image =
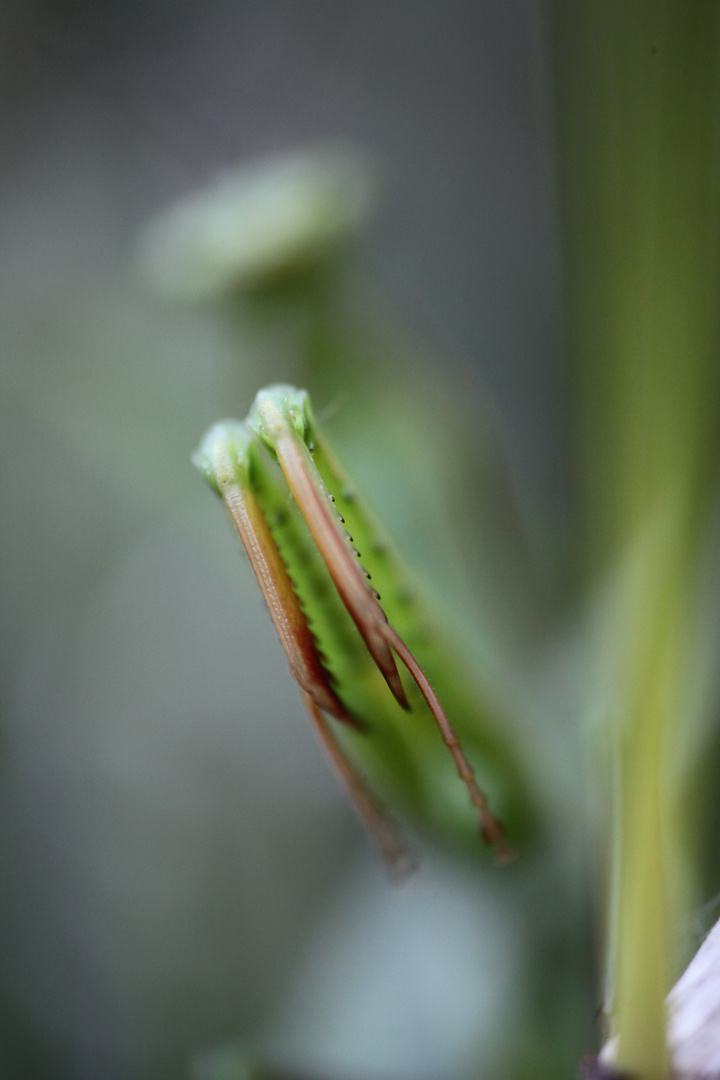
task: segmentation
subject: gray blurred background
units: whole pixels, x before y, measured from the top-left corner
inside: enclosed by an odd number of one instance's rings
[[[230,345],[213,317],[164,304],[144,285],[133,262],[137,237],[152,215],[231,164],[340,137],[367,148],[384,163],[387,203],[362,252],[368,274],[416,333],[426,338],[467,401],[489,394],[522,504],[542,506],[552,522],[563,510],[561,346],[557,226],[541,8],[529,2],[331,4],[324,2],[6,0],[3,10],[0,137],[2,288],[2,631],[0,793],[1,1076],[10,1078],[189,1077],[204,1049],[235,1040],[306,1075],[430,1080],[471,1075],[480,1053],[487,1077],[503,1052],[500,1017],[513,993],[514,966],[525,929],[513,926],[508,896],[469,869],[428,854],[421,875],[401,891],[391,891],[316,747],[257,591],[188,457],[204,428],[221,415],[244,414],[257,387],[255,371],[238,375],[238,401],[224,400],[221,377]]]

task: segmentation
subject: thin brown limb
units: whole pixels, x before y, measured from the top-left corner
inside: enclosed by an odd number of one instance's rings
[[[382,629],[386,639],[408,670],[426,701],[439,728],[443,739],[455,762],[459,776],[466,785],[472,802],[479,814],[482,836],[486,843],[494,847],[499,862],[504,865],[514,857],[506,843],[503,826],[489,810],[487,798],[476,782],[474,771],[463,752],[459,740],[438,699],[429,681],[410,650],[394,629],[387,622]]]
[[[289,428],[274,444],[277,457],[288,484],[344,605],[355,623],[370,653],[399,704],[407,710],[408,705],[394,658],[381,629],[388,620],[361,571],[345,537],[340,532],[336,514],[331,511],[327,493],[321,490],[322,481],[305,445]]]
[[[401,880],[408,876],[415,868],[414,863],[405,846],[384,811],[370,792],[364,782],[347,757],[332,732],[328,722],[312,696],[301,687],[302,697],[327,757],[346,790],[356,811],[380,852],[384,862],[394,879]]]
[[[324,666],[306,617],[301,607],[274,539],[255,496],[249,487],[236,482],[225,482],[220,485],[221,493],[239,534],[260,587],[287,658],[291,673],[303,690],[310,693],[321,707],[343,722],[354,727],[361,726],[347,711],[332,687],[329,674]],[[222,446],[218,452],[225,452]]]

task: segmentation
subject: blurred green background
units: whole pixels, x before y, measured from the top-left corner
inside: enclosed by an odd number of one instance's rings
[[[475,3],[168,2],[124,3],[49,2],[5,4],[0,142],[2,286],[2,693],[0,785],[2,1075],[14,1079],[236,1077],[232,1044],[301,1076],[369,1080],[436,1080],[507,1075],[507,1063],[528,1057],[528,1075],[544,1075],[533,1028],[548,1030],[567,1066],[592,1046],[595,999],[590,852],[583,829],[588,778],[577,733],[583,695],[582,639],[571,619],[557,634],[558,566],[571,584],[565,409],[555,160],[542,8],[519,0]],[[285,377],[308,385],[317,412],[415,565],[428,574],[464,629],[479,668],[510,715],[522,717],[515,737],[534,770],[558,844],[550,861],[494,876],[483,863],[422,849],[420,874],[401,889],[391,889],[315,743],[257,587],[189,459],[206,425],[225,415],[244,416],[258,387]],[[174,304],[156,294],[138,266],[138,240],[154,216],[228,167],[334,140],[366,149],[379,176],[378,212],[360,238],[341,313],[354,326],[355,349],[313,375],[297,324],[257,309],[232,323],[218,311]],[[430,427],[422,471],[411,438],[419,400],[455,422],[451,438],[470,447],[457,490],[443,486],[444,432]],[[397,457],[374,452],[382,447],[383,418],[399,431]],[[519,1044],[518,1020],[528,1008],[527,1048]],[[331,319],[323,347],[340,331]]]

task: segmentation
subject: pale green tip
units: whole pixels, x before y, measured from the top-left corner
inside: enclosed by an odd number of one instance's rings
[[[228,171],[206,189],[176,204],[152,223],[141,242],[139,257],[142,271],[157,290],[179,301],[198,301],[265,289],[314,267],[344,247],[354,238],[371,214],[375,185],[366,157],[347,147],[326,147]]]
[[[224,420],[213,425],[205,434],[192,456],[192,462],[203,474],[210,485],[218,494],[222,494],[223,488],[232,483],[246,484],[254,435],[246,423],[233,420]]]
[[[247,423],[266,447],[273,452],[278,441],[289,429],[295,431],[306,444],[311,440],[310,432],[313,425],[311,404],[307,391],[285,384],[276,384],[262,390],[257,394],[247,418]]]

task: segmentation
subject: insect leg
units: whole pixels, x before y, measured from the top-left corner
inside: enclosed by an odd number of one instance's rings
[[[248,418],[248,424],[276,457],[291,491],[344,605],[354,621],[370,653],[399,704],[407,710],[408,705],[392,651],[378,628],[386,619],[372,589],[360,570],[347,540],[340,530],[340,523],[330,511],[329,495],[298,427],[307,434],[306,409],[310,407],[306,394],[288,386],[279,385],[258,393]]]
[[[379,850],[385,863],[394,878],[403,879],[415,869],[413,860],[384,811],[370,792],[362,779],[344,753],[314,698],[301,688],[303,699],[325,753],[347,792],[356,811]]]
[[[319,489],[313,473],[315,467],[303,443],[296,437],[289,433],[277,440],[276,449],[279,463],[344,604],[353,619],[371,654],[396,699],[404,709],[409,707],[394,659],[379,628],[386,623],[386,618],[371,589],[358,567],[347,541],[341,534],[329,511],[326,498]]]
[[[512,859],[512,853],[506,844],[503,827],[489,810],[486,796],[477,784],[472,767],[463,753],[457,736],[425,674],[410,650],[394,629],[386,622],[383,631],[388,642],[407,668],[426,701],[439,728],[443,739],[455,762],[459,776],[466,785],[472,802],[479,814],[483,839],[495,849],[499,862],[506,863]]]
[[[267,522],[251,487],[252,457],[255,437],[245,425],[227,422],[216,426],[206,435],[198,455],[198,462],[227,506],[246,551],[287,658],[291,673],[302,689],[313,697],[319,706],[341,721],[356,727],[361,726],[347,711],[333,689],[314,638]]]

